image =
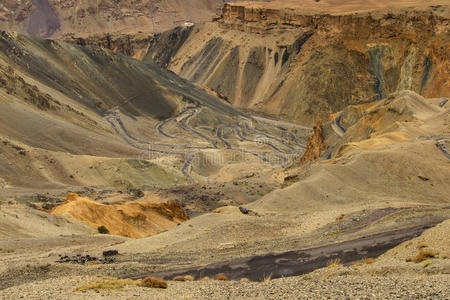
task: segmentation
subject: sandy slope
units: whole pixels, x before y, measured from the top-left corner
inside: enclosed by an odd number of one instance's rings
[[[95,229],[82,222],[77,221],[58,216],[53,216],[29,207],[24,207],[20,205],[7,208],[3,206],[1,210],[0,227],[0,240],[15,239],[32,238],[53,237],[61,235],[82,234],[90,234],[95,232]],[[9,249],[8,247],[5,251]]]
[[[407,227],[417,223],[430,221],[429,216],[442,213],[442,218],[448,218],[448,210],[442,208],[449,205],[449,192],[450,164],[448,158],[437,148],[435,139],[422,138],[448,134],[449,113],[441,115],[445,110],[414,94],[404,92],[393,99],[374,103],[373,106],[382,107],[388,103],[410,108],[388,116],[390,110],[379,110],[381,116],[386,117],[385,123],[370,137],[362,138],[352,134],[352,127],[347,128],[346,138],[359,141],[346,143],[340,139],[334,146],[342,146],[346,151],[336,151],[332,158],[310,166],[291,171],[289,175],[295,174],[296,182],[285,188],[279,189],[246,206],[260,216],[245,216],[236,208],[227,208],[216,214],[207,214],[196,218],[164,234],[144,239],[127,242],[117,247],[124,253],[150,253],[162,247],[165,253],[175,256],[186,251],[193,252],[198,260],[204,263],[218,258],[215,251],[227,258],[231,255],[246,256],[251,254],[287,250],[304,244],[326,239],[337,240]],[[364,211],[388,208],[418,207],[418,211],[410,210],[400,211],[361,226]],[[407,139],[384,139],[388,132],[394,135],[404,131]],[[359,232],[342,235],[345,226],[358,227]],[[368,122],[366,118],[373,120],[374,115],[368,111],[359,122]],[[328,141],[332,142],[334,134],[329,124]],[[348,225],[340,224],[339,217],[349,218]],[[360,145],[372,140],[377,141],[369,148]],[[354,127],[361,127],[361,123],[355,122]],[[439,114],[440,118],[431,118]]]
[[[420,249],[429,249],[435,251],[437,258],[445,259],[450,256],[450,241],[448,238],[448,234],[450,231],[450,220],[448,220],[443,222],[435,227],[428,230],[418,237],[402,244],[388,251],[379,258],[379,260],[394,258],[401,260],[405,260],[418,254]]]

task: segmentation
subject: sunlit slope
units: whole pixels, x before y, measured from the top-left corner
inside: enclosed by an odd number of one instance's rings
[[[416,203],[440,205],[448,204],[450,167],[448,143],[450,139],[450,113],[448,104],[442,99],[426,99],[410,91],[404,91],[392,95],[386,99],[369,104],[351,106],[336,115],[332,121],[325,125],[323,135],[326,148],[319,163],[312,165],[307,177],[288,187],[274,192],[251,205],[255,208],[283,213],[301,214],[303,212],[322,208],[361,204],[391,205],[395,203]]]
[[[448,218],[449,193],[450,163],[448,151],[450,113],[448,104],[441,105],[444,99],[426,99],[412,92],[406,91],[373,103],[349,107],[323,126],[323,136],[326,146],[319,161],[291,167],[278,175],[284,176],[286,185],[245,206],[253,212],[249,215],[243,215],[237,206],[223,207],[188,222],[198,230],[193,233],[191,227],[185,224],[164,234],[136,241],[131,241],[118,246],[119,250],[130,253],[147,253],[164,245],[169,245],[169,249],[182,249],[204,254],[205,248],[215,253],[223,249],[237,255],[251,255],[274,252],[291,247],[305,247],[305,243],[311,239],[316,243],[322,240],[332,243],[342,240],[411,227],[435,221],[435,217]],[[373,219],[368,221],[364,216],[373,213]],[[333,124],[337,124],[343,132],[337,130],[333,129]],[[409,212],[395,210],[408,207]],[[205,230],[199,239],[197,232]],[[211,261],[201,261],[206,264]]]

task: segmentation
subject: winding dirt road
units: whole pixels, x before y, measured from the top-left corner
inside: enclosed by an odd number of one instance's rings
[[[345,130],[341,125],[340,123],[341,117],[341,115],[338,115],[333,121],[331,124],[332,129],[334,130],[337,135],[341,137],[344,136],[346,131]]]
[[[217,142],[214,140],[208,137],[197,130],[188,125],[187,121],[199,113],[200,109],[196,108],[193,109],[189,109],[187,110],[189,113],[181,119],[179,123],[184,130],[193,132],[194,133],[211,144],[216,150],[218,147]]]
[[[166,138],[175,139],[179,137],[169,134],[163,128],[171,122],[176,122],[184,131],[193,133],[201,139],[208,142],[211,146],[197,146],[175,143],[156,143],[141,139],[132,135],[125,125],[120,116],[120,112],[118,106],[108,111],[104,118],[110,125],[118,136],[127,144],[135,149],[167,155],[172,155],[183,156],[185,161],[181,171],[191,184],[196,182],[191,175],[191,165],[196,154],[195,150],[219,149],[219,142],[189,125],[189,120],[195,117],[201,110],[201,108],[195,107],[188,107],[175,116],[167,119],[158,124],[156,128],[159,134]],[[251,120],[246,119],[245,122],[240,122],[236,125],[229,124],[225,125],[218,125],[215,137],[224,145],[226,149],[255,156],[264,162],[277,167],[285,167],[288,163],[291,155],[297,155],[304,149],[302,144],[298,150],[283,140],[265,133],[253,130],[253,127],[248,125]],[[264,152],[260,153],[240,148],[234,148],[229,141],[224,138],[224,130],[231,129],[240,140],[270,146],[276,153]],[[288,150],[283,150],[269,140],[276,141]],[[254,136],[253,138],[247,137],[247,135]],[[181,151],[174,151],[176,149]]]
[[[450,159],[450,154],[445,145],[443,142],[445,141],[443,140],[438,140],[436,144],[436,145],[441,152],[448,158],[446,159]]]

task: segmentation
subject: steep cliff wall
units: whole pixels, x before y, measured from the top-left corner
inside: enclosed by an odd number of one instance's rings
[[[432,6],[409,9],[404,8],[360,13],[330,14],[306,14],[294,9],[278,9],[226,4],[221,18],[213,22],[191,28],[184,34],[164,33],[173,38],[170,43],[165,38],[153,41],[145,60],[154,60],[183,77],[214,90],[238,107],[262,112],[312,126],[319,119],[326,119],[329,114],[343,109],[348,105],[368,102],[383,98],[394,91],[408,89],[428,97],[450,96],[450,83],[449,79],[450,63],[447,55],[450,51],[449,6]],[[175,44],[177,50],[170,53],[161,50]],[[157,53],[164,53],[164,59],[158,59]]]

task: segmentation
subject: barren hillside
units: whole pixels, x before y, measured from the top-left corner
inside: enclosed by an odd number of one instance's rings
[[[156,35],[144,60],[153,61],[198,84],[209,88],[236,107],[255,111],[312,126],[319,119],[326,120],[329,114],[344,109],[347,105],[370,102],[385,97],[395,91],[409,89],[427,97],[448,96],[450,92],[448,51],[450,53],[449,7],[445,5],[431,6],[429,2],[410,8],[392,8],[352,14],[346,9],[332,15],[326,14],[310,15],[302,9],[281,9],[275,3],[261,4],[228,4],[224,6],[222,17],[214,22],[186,29],[179,29]],[[332,2],[320,1],[318,5],[325,5]],[[412,5],[411,1],[398,1],[404,4]],[[378,8],[369,1],[367,7]],[[172,51],[164,51],[167,47]]]
[[[194,24],[211,18],[222,1],[214,0],[82,0],[5,0],[0,7],[0,39],[0,299],[8,299],[350,299],[449,299],[450,133],[450,2],[442,0],[423,1],[409,0],[302,0],[225,3],[219,16],[206,23]]]
[[[162,31],[191,22],[195,23],[207,21],[216,15],[222,5],[222,0],[196,0],[192,1],[166,0],[151,1],[145,0],[132,1],[128,0],[115,1],[109,0],[98,1],[94,0],[20,0],[18,1],[1,1],[0,6],[0,29],[12,30],[45,37],[54,37],[69,33],[73,33],[82,36],[98,33],[109,32],[135,33],[139,31],[148,33]]]

